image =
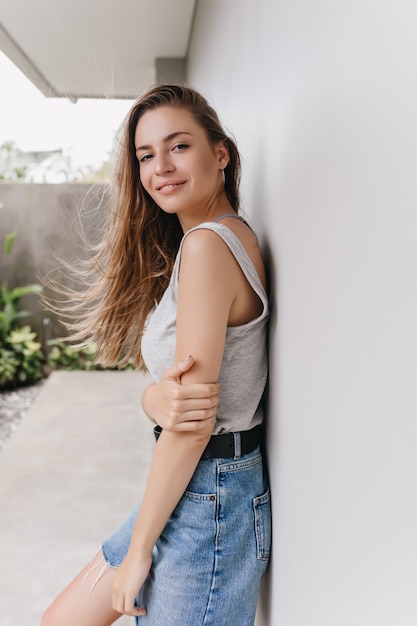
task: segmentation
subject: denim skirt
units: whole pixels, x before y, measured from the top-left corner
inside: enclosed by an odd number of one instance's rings
[[[254,622],[260,581],[268,564],[271,542],[271,513],[269,488],[266,483],[261,453],[258,449],[238,459],[201,459],[185,492],[174,510],[154,548],[151,571],[137,598],[137,605],[146,607],[147,615],[135,619],[137,626],[253,626]],[[105,562],[112,567],[118,567],[126,555],[138,511],[139,504],[113,536],[103,543],[102,549]]]

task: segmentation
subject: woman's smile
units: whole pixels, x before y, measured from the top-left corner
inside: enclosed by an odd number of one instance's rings
[[[160,193],[164,194],[165,195],[169,194],[175,191],[181,187],[185,184],[185,181],[174,181],[170,182],[165,182],[157,186],[156,190]]]

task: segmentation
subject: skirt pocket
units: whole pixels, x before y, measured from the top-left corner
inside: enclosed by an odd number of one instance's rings
[[[264,494],[253,499],[253,504],[255,519],[255,529],[257,552],[257,559],[268,561],[270,556],[271,542],[271,505],[270,490],[268,489]]]

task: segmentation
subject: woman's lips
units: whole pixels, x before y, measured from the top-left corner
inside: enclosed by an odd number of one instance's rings
[[[184,184],[185,181],[172,181],[174,182],[169,182],[165,183],[162,185],[158,186],[157,191],[165,195],[169,194],[173,192],[177,189]]]

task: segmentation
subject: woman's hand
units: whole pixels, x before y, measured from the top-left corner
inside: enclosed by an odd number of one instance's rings
[[[144,557],[136,552],[128,552],[125,558],[117,570],[113,583],[112,596],[112,608],[122,614],[133,616],[141,616],[146,614],[146,608],[135,606],[135,599],[147,577],[152,563],[152,555]]]
[[[193,357],[189,356],[181,362],[166,370],[159,383],[152,384],[145,390],[142,400],[142,405],[149,418],[165,430],[179,432],[200,430],[215,422],[219,401],[220,385],[216,383],[201,383],[190,385],[182,385],[181,376],[192,367],[194,361]]]

